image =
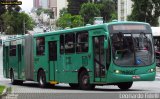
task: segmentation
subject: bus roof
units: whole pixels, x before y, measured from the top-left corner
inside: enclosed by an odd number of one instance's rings
[[[31,34],[23,35],[7,39],[4,41],[9,41],[23,38],[28,35],[33,35],[34,37],[45,36],[55,34],[62,34],[72,32],[84,31],[98,29],[102,29],[107,30],[106,26],[116,24],[125,24],[132,23],[139,24],[143,24],[150,25],[147,23],[143,22],[129,21],[112,21],[114,22],[104,23],[102,24],[88,25],[80,27],[73,28],[69,28],[61,30],[47,32],[43,33],[39,33]]]
[[[128,21],[119,21],[115,22],[116,21],[112,22],[102,24],[90,25],[87,24],[86,26],[85,26],[73,28],[69,28],[62,30],[53,31],[42,33],[34,34],[34,37],[42,36],[47,35],[51,35],[52,33],[56,34],[63,33],[61,34],[71,32],[86,31],[84,30],[88,31],[86,30],[98,29],[102,29],[107,30],[106,26],[108,25],[119,24],[125,24],[132,23],[139,24],[143,24],[150,25],[148,23],[142,22]]]
[[[139,24],[143,24],[150,25],[148,23],[144,22],[131,21],[116,21],[112,20],[114,21],[108,23],[108,25],[117,24],[127,24],[132,23]]]
[[[46,35],[50,35],[54,33],[54,34],[58,34],[61,33],[61,34],[65,33],[72,32],[85,31],[95,29],[103,29],[101,28],[106,29],[105,25],[106,26],[107,25],[101,24],[97,24],[99,25],[87,25],[82,27],[70,28],[65,29],[61,30],[53,31],[42,33],[40,33],[34,34],[34,37]]]

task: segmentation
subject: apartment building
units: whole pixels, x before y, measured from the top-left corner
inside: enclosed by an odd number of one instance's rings
[[[49,8],[53,10],[55,20],[56,19],[60,18],[59,17],[60,10],[64,8],[67,8],[68,3],[67,0],[49,0],[48,4]]]
[[[130,0],[118,0],[118,21],[127,21],[127,16],[131,14],[132,8],[132,4],[134,3]]]
[[[67,0],[33,0],[33,7],[36,9],[41,7],[47,9],[52,9],[54,14],[54,19],[55,19],[59,18],[59,14],[61,9],[66,8],[67,8],[68,3]]]
[[[36,9],[41,7],[47,9],[48,7],[48,0],[33,0],[33,7]]]

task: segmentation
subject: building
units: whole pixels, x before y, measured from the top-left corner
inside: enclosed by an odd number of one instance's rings
[[[59,17],[60,10],[64,8],[67,8],[68,3],[67,0],[48,0],[48,4],[49,8],[53,10],[54,15],[54,19],[58,19]]]
[[[117,0],[118,2],[118,21],[127,21],[127,16],[131,14],[132,10],[132,8],[133,2],[130,0]],[[160,16],[158,21],[159,23],[160,26]]]
[[[36,9],[42,7],[40,8],[44,8],[47,9],[48,7],[48,0],[33,0],[33,7]]]
[[[68,3],[67,0],[33,0],[33,5],[34,9],[40,8],[41,7],[47,9],[52,9],[53,10],[54,18],[55,19],[59,18],[59,14],[61,9],[66,8],[67,8]]]
[[[118,0],[118,21],[127,21],[127,16],[131,14],[132,8],[132,4],[134,3],[130,0]]]

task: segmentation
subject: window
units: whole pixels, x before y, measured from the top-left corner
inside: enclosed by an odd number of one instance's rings
[[[45,49],[45,38],[43,37],[38,37],[36,40],[37,51],[36,52],[37,55],[44,55]]]
[[[65,37],[65,46],[64,44],[65,49],[65,53],[75,53],[75,34],[73,33],[71,34],[66,34]]]
[[[64,52],[64,35],[60,35],[60,53],[63,54]]]
[[[76,39],[76,52],[88,52],[88,32],[86,31],[78,33],[77,32]]]
[[[111,47],[110,40],[108,40],[108,47],[106,53],[106,69],[109,69],[109,66],[111,62]]]
[[[10,45],[10,56],[16,56],[16,45]]]
[[[48,43],[49,47],[48,45],[49,49],[49,61],[56,61],[57,59],[57,42],[55,41],[51,41]]]

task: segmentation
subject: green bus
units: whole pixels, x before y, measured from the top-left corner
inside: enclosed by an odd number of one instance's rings
[[[156,70],[156,64],[154,54],[153,40],[151,28],[148,23],[138,22],[127,22],[113,22],[101,24],[93,25],[88,25],[86,26],[68,29],[49,32],[41,33],[30,35],[25,35],[12,38],[5,40],[3,44],[3,61],[4,65],[3,70],[5,78],[11,78],[12,84],[21,84],[25,81],[37,81],[40,87],[44,87],[48,84],[69,83],[70,86],[74,88],[79,88],[83,90],[93,89],[97,85],[117,85],[120,89],[125,90],[129,89],[132,85],[134,81],[151,81],[155,80]]]

